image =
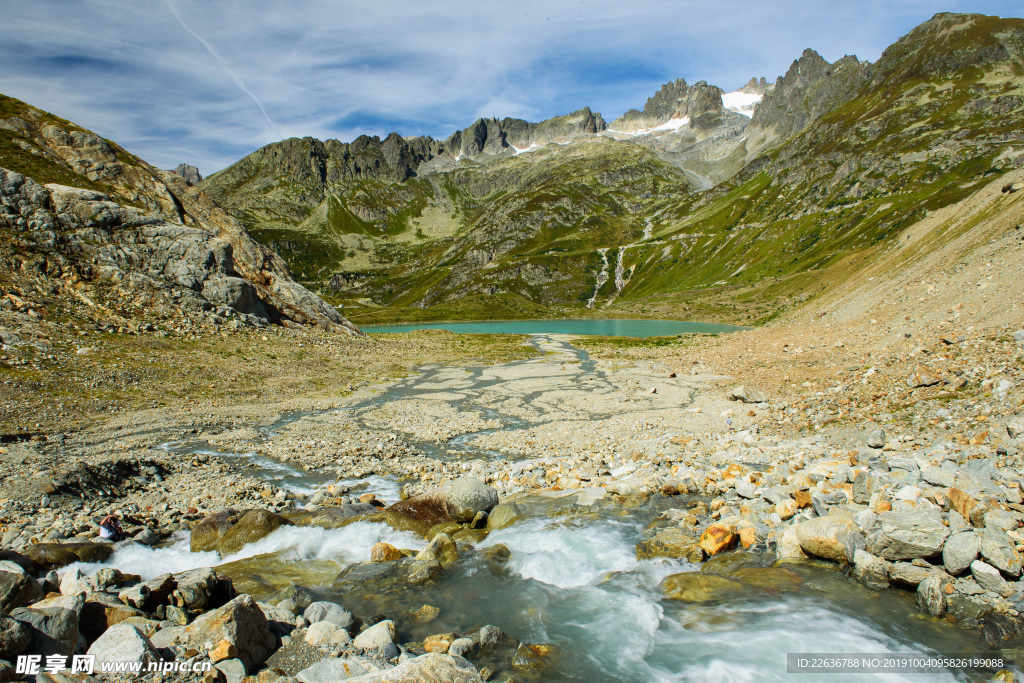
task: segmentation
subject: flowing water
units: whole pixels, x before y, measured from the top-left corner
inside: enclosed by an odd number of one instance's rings
[[[360,328],[369,333],[386,333],[405,332],[423,329],[442,329],[454,332],[476,333],[549,334],[590,335],[640,337],[675,335],[684,333],[715,334],[733,332],[744,328],[730,325],[687,321],[627,319],[545,319],[541,320],[444,323],[440,322],[387,325],[367,325]]]
[[[147,578],[166,572],[213,565],[234,579],[239,590],[263,598],[292,583],[313,587],[364,619],[383,614],[396,620],[402,641],[421,640],[432,633],[469,632],[490,623],[521,640],[555,646],[540,681],[695,681],[822,680],[815,674],[786,674],[787,652],[904,652],[952,654],[987,651],[978,635],[921,614],[910,593],[868,590],[828,563],[769,565],[766,556],[736,552],[698,567],[677,559],[636,560],[635,547],[664,509],[680,502],[656,497],[636,508],[624,509],[584,493],[531,494],[518,501],[526,516],[506,529],[492,532],[476,549],[427,585],[381,587],[371,581],[339,594],[330,585],[343,568],[368,559],[371,546],[380,540],[411,550],[423,547],[424,539],[376,521],[359,521],[337,529],[285,527],[229,557],[189,552],[187,535],[157,549],[128,544],[118,548],[106,565],[77,565],[87,572],[111,565]],[[536,360],[488,368],[428,367],[375,398],[339,410],[355,416],[390,402],[442,395],[461,411],[473,411],[501,421],[504,429],[520,429],[532,423],[530,402],[543,403],[543,391],[522,391],[515,400],[525,408],[513,416],[485,397],[505,390],[504,379],[537,367]],[[337,477],[308,472],[252,453],[223,453],[203,443],[170,442],[164,447],[177,452],[214,453],[277,485],[304,494]],[[659,584],[669,575],[693,571],[716,573],[740,582],[708,602],[683,602],[665,598]],[[563,384],[596,391],[610,379],[582,353],[559,338],[536,336],[530,343],[577,360],[578,373],[556,379]],[[932,675],[864,673],[827,676],[827,680],[858,681],[988,680],[982,676],[959,673]],[[492,459],[496,454],[474,451],[471,439],[459,437],[446,443],[414,442],[435,456]],[[398,485],[388,477],[372,476],[358,484],[390,501],[397,499]],[[277,429],[299,425],[311,414],[290,414],[264,432],[269,439]],[[425,604],[441,608],[438,617],[427,625],[409,617]],[[498,561],[500,545],[510,551]]]

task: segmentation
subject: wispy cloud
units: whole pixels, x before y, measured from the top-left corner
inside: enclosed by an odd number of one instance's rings
[[[185,160],[209,174],[272,140],[293,136],[348,139],[363,133],[446,136],[481,116],[514,116],[538,120],[589,105],[610,120],[628,108],[641,106],[661,83],[680,77],[736,88],[752,76],[777,77],[808,46],[832,61],[849,52],[873,61],[889,43],[937,11],[970,11],[1020,16],[1019,2],[1006,0],[889,0],[797,2],[650,0],[627,3],[617,0],[527,0],[499,6],[468,0],[426,3],[403,0],[299,0],[287,4],[271,0],[137,0],[128,4],[120,0],[35,0],[31,3],[9,3],[0,26],[0,90],[93,129],[159,166],[171,167]]]

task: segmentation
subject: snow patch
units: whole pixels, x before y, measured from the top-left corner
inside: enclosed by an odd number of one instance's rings
[[[543,149],[543,146],[538,144],[534,142],[530,144],[530,146],[526,148],[520,148],[510,145],[514,151],[514,155],[517,155]]]
[[[757,94],[753,94],[741,91],[735,91],[721,95],[724,108],[744,115],[752,118],[755,105],[762,100],[763,95]]]

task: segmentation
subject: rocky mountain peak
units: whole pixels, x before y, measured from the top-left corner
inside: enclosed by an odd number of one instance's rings
[[[757,77],[752,77],[740,90],[740,92],[755,95],[763,95],[773,88],[773,84],[768,83],[765,77],[763,76],[758,79]]]
[[[202,178],[198,168],[194,166],[183,163],[174,168],[171,172],[183,178],[189,186],[194,186],[201,182]]]

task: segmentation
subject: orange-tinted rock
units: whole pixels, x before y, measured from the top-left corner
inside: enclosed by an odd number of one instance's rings
[[[383,542],[378,542],[370,549],[370,562],[388,562],[398,560],[404,558],[405,554],[390,544]]]
[[[720,523],[709,526],[702,535],[700,541],[700,546],[707,554],[712,556],[731,549],[738,543],[739,536],[734,525],[730,524],[722,524]]]
[[[798,490],[793,493],[793,497],[796,502],[798,508],[801,509],[809,507],[812,505],[811,495],[809,491],[803,490]]]
[[[447,653],[450,646],[454,639],[454,634],[434,634],[426,638],[423,645],[425,651],[429,653],[431,652],[438,653]]]

